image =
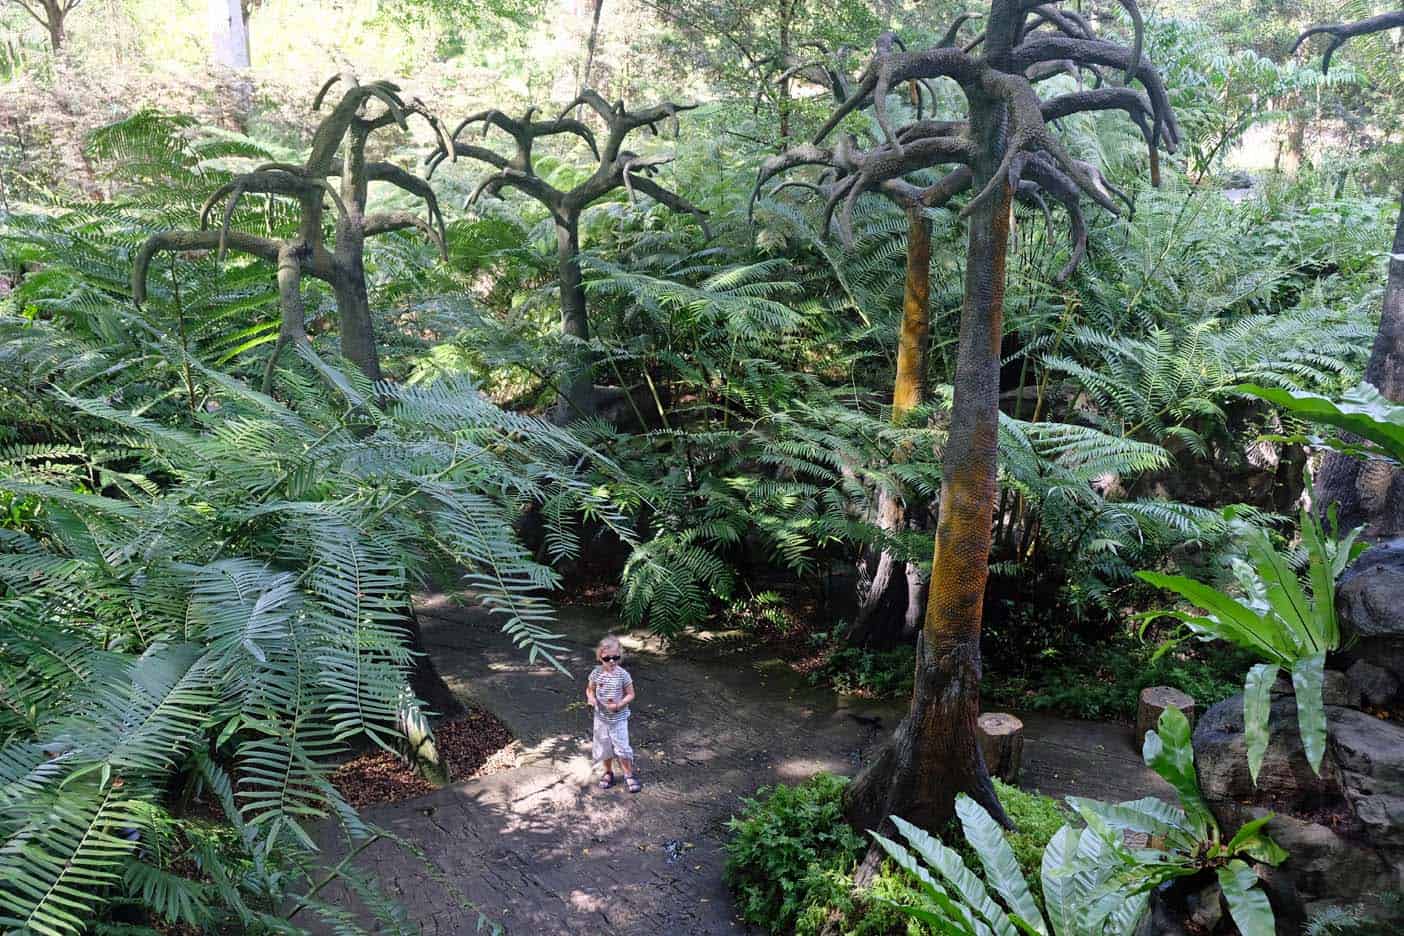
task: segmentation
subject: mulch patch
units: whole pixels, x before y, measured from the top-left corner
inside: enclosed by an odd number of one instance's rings
[[[454,782],[498,772],[517,766],[516,750],[512,745],[514,738],[509,729],[491,713],[483,709],[471,708],[464,714],[441,722],[434,727],[434,737],[439,755],[447,764]],[[341,765],[332,776],[331,781],[347,802],[356,807],[404,801],[425,795],[437,789],[397,755],[378,749],[361,754]]]

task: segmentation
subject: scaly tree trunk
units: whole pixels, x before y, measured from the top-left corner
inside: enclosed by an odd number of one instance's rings
[[[930,590],[918,648],[912,704],[891,743],[851,786],[845,803],[846,819],[858,829],[882,829],[894,812],[926,829],[940,829],[953,815],[955,794],[967,792],[1001,822],[1009,822],[996,797],[976,737],[981,671],[980,636],[997,477],[998,403],[1000,349],[1012,191],[1006,184],[996,197],[989,198],[970,216],[965,284],[950,430],[947,440]],[[997,164],[1003,120],[996,107],[972,108],[972,136],[981,146],[984,165],[976,166],[976,188],[982,188]]]
[[[1338,504],[1338,523],[1342,530],[1365,524],[1371,537],[1384,539],[1404,533],[1404,473],[1381,462],[1364,463],[1341,453],[1327,453],[1320,473],[1315,500],[1323,517],[1330,504]],[[1401,204],[1392,246],[1380,323],[1364,378],[1390,400],[1404,404],[1404,194],[1401,194]]]
[[[557,219],[556,230],[558,246],[558,271],[560,287],[562,333],[571,344],[588,341],[590,336],[587,309],[579,259],[578,214]],[[594,413],[594,392],[589,353],[585,348],[566,347],[571,359],[558,389],[561,399],[553,418],[562,423]]]
[[[899,425],[910,410],[923,402],[925,395],[926,363],[930,324],[929,314],[931,223],[919,205],[907,207],[908,233],[903,311],[893,392],[892,422]],[[897,636],[915,634],[922,616],[922,600],[925,594],[924,579],[919,568],[907,562],[904,575],[899,579],[895,574],[904,564],[895,559],[890,549],[883,549],[876,559],[864,559],[864,565],[873,568],[861,593],[853,623],[844,636],[847,641],[860,646],[886,642]],[[894,492],[885,489],[880,493],[878,524],[885,533],[896,534],[905,525],[906,513],[902,499]],[[894,462],[906,461],[907,452],[894,452]]]

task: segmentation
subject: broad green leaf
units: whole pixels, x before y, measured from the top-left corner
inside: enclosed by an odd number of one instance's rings
[[[1297,661],[1292,671],[1292,680],[1295,691],[1299,728],[1305,754],[1314,772],[1319,775],[1326,743],[1326,722],[1324,709],[1323,692],[1325,654],[1320,653]]]
[[[1184,714],[1174,707],[1169,707],[1162,713],[1156,730],[1147,733],[1143,746],[1143,758],[1146,764],[1175,788],[1188,818],[1194,823],[1198,838],[1207,838],[1210,830],[1218,829],[1213,816],[1200,794],[1194,765],[1190,726]]]
[[[1284,556],[1273,548],[1265,533],[1260,532],[1250,541],[1257,574],[1265,585],[1265,596],[1274,614],[1263,616],[1263,629],[1259,635],[1279,651],[1279,660],[1288,660],[1323,650],[1321,639],[1311,600]]]
[[[1047,929],[1041,913],[1029,890],[1013,852],[1005,838],[1002,830],[984,808],[967,795],[962,794],[956,798],[956,808],[966,839],[975,849],[985,871],[986,879],[1003,898],[1010,910],[1042,936],[1047,936]]]
[[[1310,421],[1334,426],[1369,440],[1380,446],[1385,455],[1397,462],[1404,462],[1404,407],[1391,402],[1369,383],[1362,382],[1335,401],[1318,394],[1247,384],[1237,385],[1234,390],[1263,399]]]
[[[1002,908],[991,898],[982,881],[963,862],[958,854],[925,831],[897,816],[891,816],[892,820],[909,844],[931,868],[935,870],[952,886],[963,903],[986,921],[998,936],[1016,936],[1017,931]]]
[[[1265,834],[1260,833],[1244,840],[1236,850],[1258,862],[1274,867],[1280,864],[1290,856],[1289,852]],[[1229,849],[1229,854],[1233,854],[1236,849]]]
[[[1072,932],[1072,922],[1075,918],[1077,907],[1078,883],[1076,878],[1078,831],[1065,824],[1054,835],[1045,847],[1042,857],[1041,876],[1045,909],[1053,931],[1061,936]]]
[[[874,902],[891,908],[923,923],[940,933],[949,936],[975,936],[975,931],[969,929],[955,923],[945,915],[939,914],[928,909],[900,903],[885,897],[875,897]]]
[[[1233,920],[1242,936],[1275,936],[1275,919],[1266,895],[1257,885],[1258,879],[1252,868],[1241,860],[1234,860],[1215,870]]]
[[[948,931],[977,936],[990,936],[990,930],[975,917],[970,910],[954,901],[916,857],[904,847],[877,833],[869,831],[871,836],[895,863],[918,881],[927,897],[945,913]],[[893,903],[905,912],[921,909]],[[920,911],[934,917],[930,911]]]
[[[1210,613],[1204,618],[1180,617],[1190,628],[1237,644],[1266,658],[1281,661],[1280,647],[1264,637],[1265,630],[1264,617],[1248,607],[1208,585],[1187,577],[1140,570],[1136,575],[1150,584],[1176,593],[1194,605]]]
[[[1109,804],[1085,798],[1069,796],[1065,800],[1081,814],[1095,813],[1108,825],[1115,828],[1165,837],[1183,836],[1188,830],[1188,821],[1185,812],[1154,797],[1150,797],[1118,804]]]
[[[1269,722],[1271,703],[1271,689],[1277,677],[1279,666],[1269,663],[1262,663],[1250,668],[1245,679],[1243,700],[1245,740],[1250,774],[1255,785],[1269,741]]]

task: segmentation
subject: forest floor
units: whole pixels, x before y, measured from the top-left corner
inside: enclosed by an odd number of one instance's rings
[[[810,685],[782,662],[740,640],[701,637],[667,646],[645,634],[626,635],[624,664],[637,685],[629,728],[644,790],[631,796],[622,784],[600,791],[589,760],[591,716],[584,703],[584,683],[598,638],[619,623],[599,608],[561,609],[562,661],[573,680],[544,664],[530,664],[485,615],[429,595],[418,606],[427,646],[448,684],[468,702],[497,714],[516,737],[515,767],[442,788],[415,800],[365,807],[363,817],[422,849],[423,859],[386,840],[374,845],[356,859],[430,936],[475,932],[479,910],[510,934],[631,934],[708,936],[749,932],[736,918],[722,875],[727,820],[761,785],[801,781],[822,770],[851,776],[899,721],[904,705],[846,698]],[[1027,714],[1022,786],[1056,796],[1074,794],[1116,801],[1152,794],[1170,797],[1169,788],[1143,765],[1127,727]],[[355,899],[339,887],[323,890],[322,898],[356,913]]]

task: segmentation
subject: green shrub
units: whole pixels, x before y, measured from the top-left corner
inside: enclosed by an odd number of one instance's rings
[[[850,870],[831,867],[810,879],[794,929],[795,936],[819,936],[828,920],[841,920],[844,936],[925,936],[935,931],[896,910],[896,906],[922,906],[926,899],[923,891],[889,861],[885,861],[869,890],[855,898]],[[1042,900],[1041,865],[1044,848],[1059,829],[1076,817],[1058,801],[1035,792],[1025,791],[995,780],[998,797],[1018,829],[1005,836],[1036,899]],[[977,854],[966,840],[958,824],[954,823],[945,838],[970,868],[982,868]]]
[[[1140,691],[1148,686],[1169,685],[1190,694],[1203,709],[1242,690],[1242,673],[1253,663],[1252,658],[1235,648],[1219,646],[1211,653],[1201,654],[1198,647],[1187,647],[1155,659],[1155,647],[1125,640],[1104,644],[1073,643],[1050,653],[1046,662],[1033,664],[1025,673],[987,672],[981,691],[985,701],[1016,709],[1050,711],[1076,718],[1134,720]]]
[[[778,785],[761,789],[755,798],[744,798],[742,812],[727,822],[732,835],[726,846],[727,858],[725,874],[743,918],[774,933],[793,932],[798,915],[810,904],[822,905],[844,889],[842,881],[850,881],[851,869],[868,844],[842,820],[842,792],[848,780],[829,774],[819,774],[799,786]]]
[[[829,656],[823,667],[810,674],[810,681],[818,685],[829,685],[837,692],[845,694],[859,694],[876,698],[894,698],[910,695],[913,685],[915,658],[915,647],[903,645],[887,651],[874,651],[853,647],[839,647]]]

